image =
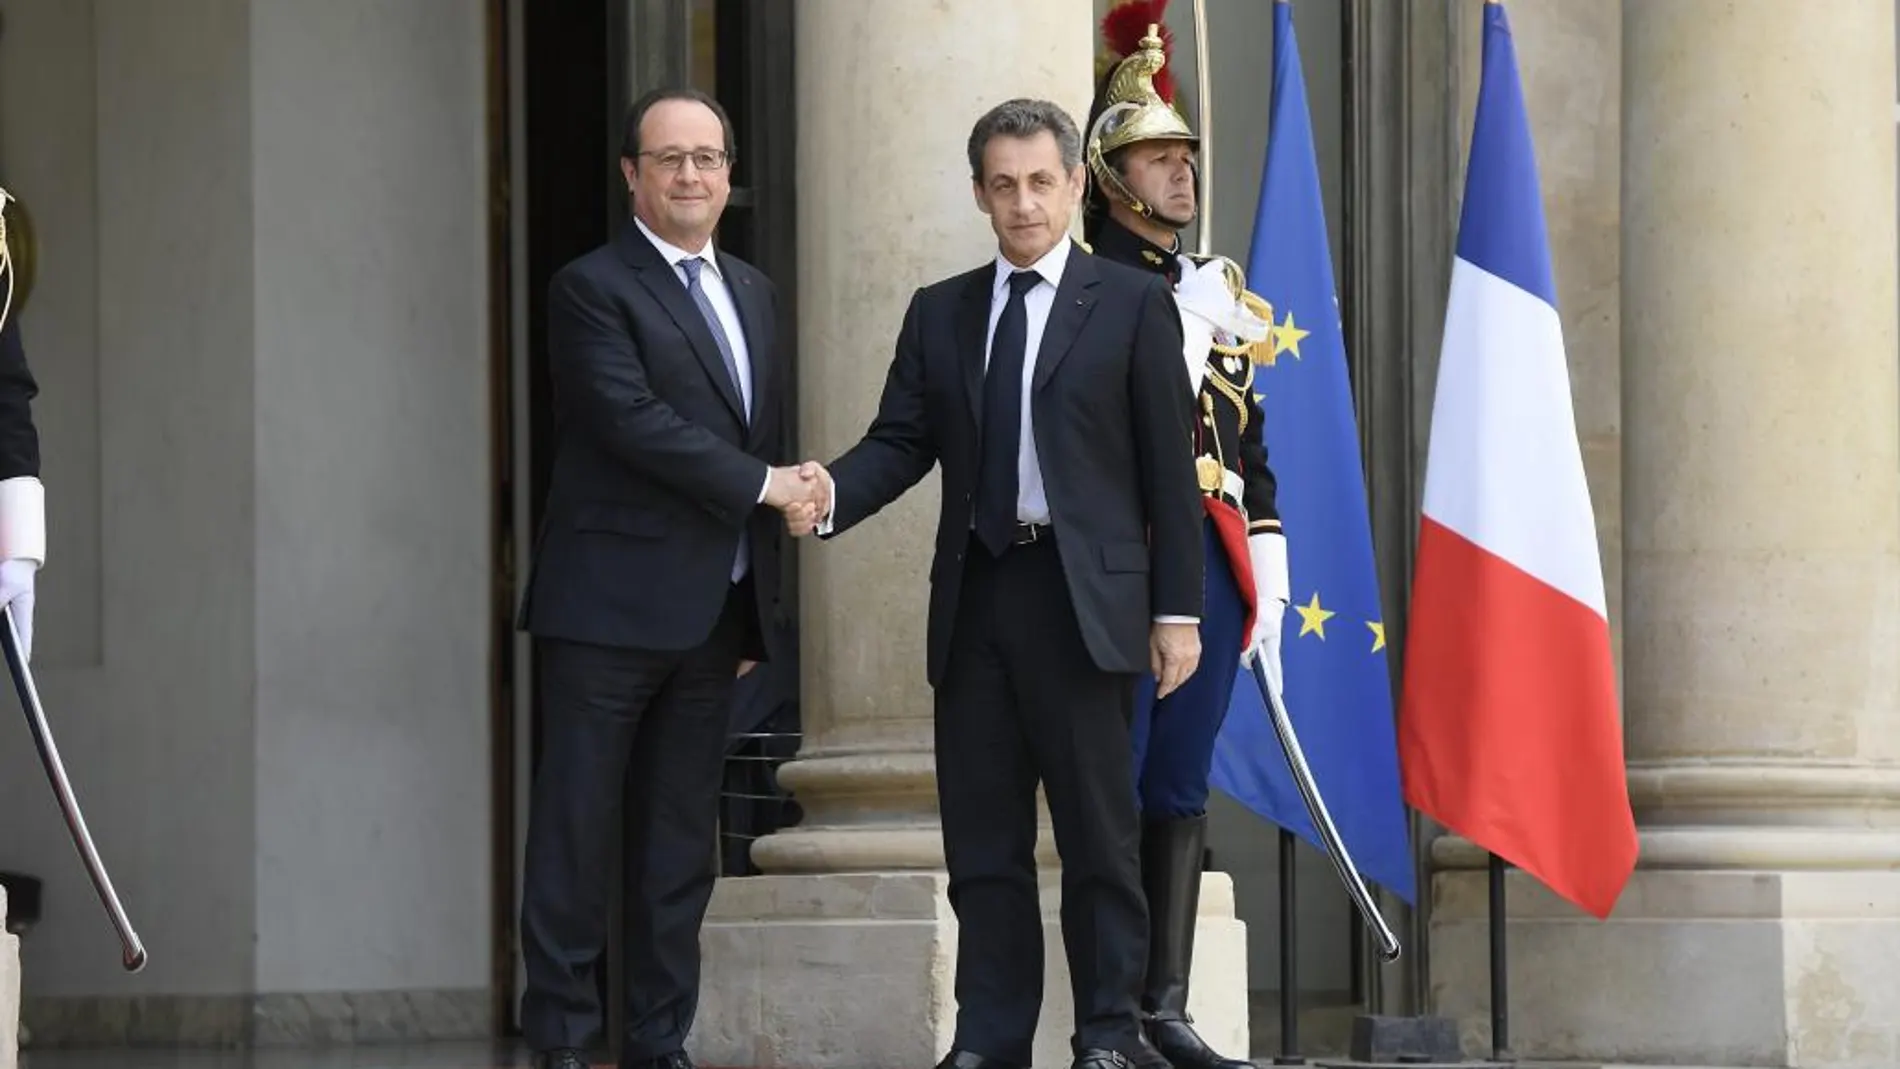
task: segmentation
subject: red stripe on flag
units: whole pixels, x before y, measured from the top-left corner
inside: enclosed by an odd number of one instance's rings
[[[1399,720],[1399,746],[1406,799],[1419,811],[1526,872],[1600,920],[1608,916],[1635,866],[1639,846],[1630,808],[1608,625],[1596,612],[1427,517],[1422,521]]]

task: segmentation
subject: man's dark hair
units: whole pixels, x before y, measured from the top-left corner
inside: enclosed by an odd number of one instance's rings
[[[985,149],[989,141],[998,136],[1028,138],[1044,131],[1050,132],[1056,140],[1065,174],[1081,164],[1081,136],[1072,118],[1060,106],[1045,100],[1018,98],[998,105],[982,116],[973,127],[967,146],[968,160],[973,180],[981,182],[983,178],[982,163]]]
[[[679,100],[698,102],[713,111],[721,123],[724,139],[724,149],[729,158],[736,153],[736,148],[733,128],[725,109],[711,96],[694,88],[663,88],[650,91],[634,102],[627,111],[623,129],[623,141],[620,152],[622,157],[634,161],[637,167],[641,149],[640,130],[645,114],[654,106],[664,101]]]

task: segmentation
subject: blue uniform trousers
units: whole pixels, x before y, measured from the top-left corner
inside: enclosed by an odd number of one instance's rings
[[[1201,815],[1205,810],[1213,748],[1228,709],[1245,637],[1246,606],[1224,547],[1211,519],[1204,519],[1205,592],[1201,631],[1201,657],[1195,673],[1181,686],[1157,703],[1155,677],[1145,672],[1138,682],[1133,730],[1134,762],[1138,802],[1144,818],[1151,821]]]

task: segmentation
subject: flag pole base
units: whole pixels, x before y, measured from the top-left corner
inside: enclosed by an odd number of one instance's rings
[[[1314,1069],[1517,1069],[1517,1062],[1472,1061],[1461,1060],[1441,1061],[1368,1062],[1345,1060],[1323,1060],[1312,1063]]]
[[[1498,1062],[1509,1062],[1515,1060],[1510,1052],[1508,998],[1508,961],[1506,939],[1508,911],[1506,903],[1506,862],[1495,853],[1488,856],[1488,927],[1492,1040],[1492,1059]]]
[[[1278,904],[1280,972],[1279,1006],[1281,1021],[1280,1053],[1273,1058],[1275,1066],[1305,1066],[1308,1060],[1299,1054],[1298,1021],[1299,986],[1298,963],[1297,883],[1296,879],[1297,841],[1293,833],[1281,827],[1278,831]]]
[[[1316,1061],[1315,1065],[1363,1066],[1403,1065],[1466,1064],[1457,1021],[1447,1017],[1362,1015],[1354,1018],[1347,1060]]]

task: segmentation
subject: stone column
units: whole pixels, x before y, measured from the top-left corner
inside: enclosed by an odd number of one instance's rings
[[[804,809],[802,824],[756,843],[754,857],[767,876],[721,881],[708,922],[705,990],[695,1056],[711,1064],[820,1069],[934,1064],[953,1038],[956,925],[946,897],[932,755],[932,696],[925,679],[926,611],[938,492],[934,473],[901,501],[834,542],[802,546],[803,749],[780,777]],[[1047,97],[1085,121],[1093,82],[1095,19],[1091,0],[983,0],[931,5],[806,0],[796,8],[801,452],[828,461],[860,439],[875,411],[904,311],[915,288],[983,263],[994,255],[995,238],[974,203],[965,147],[971,125],[989,107],[1013,96]],[[1216,914],[1196,976],[1218,968],[1220,977],[1199,985],[1209,1037],[1227,1049],[1246,1049],[1245,956],[1228,881],[1210,877],[1203,910]],[[1035,1052],[1038,1065],[1066,1063],[1072,1013],[1055,909],[1056,878],[1045,869],[1046,995]],[[1055,861],[1045,834],[1044,862]]]
[[[1647,1055],[1809,1066],[1891,1066],[1900,1060],[1900,989],[1892,981],[1900,949],[1900,548],[1900,385],[1897,381],[1894,5],[1843,3],[1783,18],[1759,5],[1700,2],[1626,5],[1624,277],[1626,670],[1632,796],[1643,831],[1643,876],[1629,919],[1665,918],[1673,945],[1699,959],[1691,968],[1673,964],[1624,989],[1630,1006],[1672,1007],[1645,1020]]]
[[[1800,9],[1714,0],[1624,4],[1622,307],[1625,698],[1630,787],[1642,834],[1641,868],[1608,924],[1588,922],[1525,883],[1514,884],[1511,962],[1514,1047],[1523,1056],[1617,1061],[1800,1067],[1870,1067],[1900,1064],[1900,777],[1900,385],[1897,380],[1894,5],[1858,2]],[[1482,917],[1482,883],[1457,886],[1440,911]],[[1482,985],[1481,958],[1467,978]]]

